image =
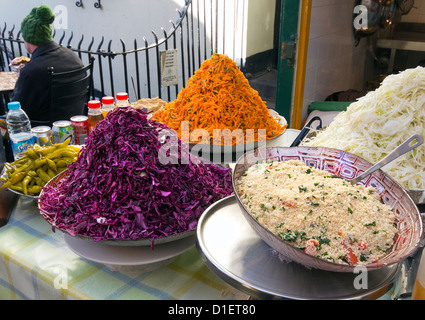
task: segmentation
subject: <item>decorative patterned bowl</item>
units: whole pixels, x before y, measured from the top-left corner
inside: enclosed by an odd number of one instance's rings
[[[259,161],[266,160],[301,160],[307,165],[347,178],[354,178],[371,166],[371,163],[353,154],[334,149],[322,147],[277,147],[252,150],[246,153],[238,159],[233,174],[233,186],[237,201],[245,217],[251,226],[264,241],[288,260],[296,262],[307,267],[329,271],[340,272],[353,272],[356,266],[334,263],[309,255],[285,242],[264,227],[251,216],[242,203],[236,191],[236,184],[240,176],[245,172],[247,168]],[[400,185],[381,170],[377,170],[361,182],[364,186],[372,186],[377,189],[384,203],[391,206],[395,215],[398,232],[394,244],[387,252],[385,256],[376,262],[363,266],[369,270],[374,270],[387,267],[400,262],[414,253],[419,246],[423,236],[423,224],[420,212],[411,197]]]

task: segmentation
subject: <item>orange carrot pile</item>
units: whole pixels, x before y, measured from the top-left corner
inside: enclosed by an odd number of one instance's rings
[[[258,141],[259,137],[259,129],[266,129],[266,140],[273,138],[282,133],[287,125],[283,126],[272,116],[256,90],[252,89],[247,80],[234,61],[225,55],[219,54],[213,54],[211,58],[203,62],[201,66],[188,81],[186,87],[181,90],[176,99],[172,101],[153,115],[153,119],[166,125],[177,132],[178,136],[184,141],[194,143],[199,142],[215,144],[236,144],[243,139],[243,143]],[[242,133],[243,137],[232,137],[232,142],[214,134],[215,130],[225,132]],[[196,129],[201,129],[208,132],[208,137],[198,135]],[[190,138],[184,134],[183,124],[187,130],[187,123],[189,123]]]

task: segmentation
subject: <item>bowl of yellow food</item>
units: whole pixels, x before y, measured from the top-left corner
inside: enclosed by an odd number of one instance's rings
[[[368,270],[374,270],[387,267],[400,262],[415,252],[423,237],[423,225],[419,210],[404,188],[381,170],[375,171],[355,186],[344,179],[331,177],[335,175],[349,179],[357,176],[371,166],[371,163],[358,156],[341,150],[323,147],[277,147],[252,150],[246,153],[237,161],[233,174],[233,186],[237,201],[245,218],[262,239],[287,260],[312,268],[337,272],[354,272],[355,268],[362,267]]]

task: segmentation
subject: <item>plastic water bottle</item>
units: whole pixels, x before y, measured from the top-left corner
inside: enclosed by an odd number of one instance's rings
[[[20,102],[14,101],[8,103],[8,112],[6,117],[7,127],[8,131],[13,154],[15,160],[16,160],[22,157],[22,153],[26,151],[28,147],[34,145],[36,141],[35,135],[31,132],[31,124],[29,119],[27,115],[21,108]]]

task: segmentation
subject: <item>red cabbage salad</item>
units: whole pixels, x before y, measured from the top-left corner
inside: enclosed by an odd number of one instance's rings
[[[119,107],[108,113],[105,119],[99,122],[88,138],[77,160],[68,167],[68,176],[60,180],[56,186],[48,184],[43,188],[38,201],[40,212],[53,228],[59,228],[74,236],[79,235],[90,237],[95,241],[106,240],[127,240],[154,239],[196,229],[198,219],[206,208],[215,202],[233,193],[230,169],[201,160],[191,154],[185,144],[175,136],[160,134],[171,130],[166,125],[148,119],[146,112],[132,107]],[[171,147],[165,154],[178,160],[164,163],[159,154],[162,147],[170,142],[170,136],[178,141],[173,152]]]

